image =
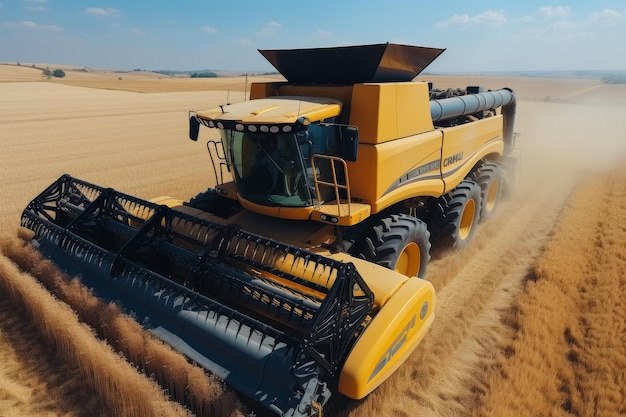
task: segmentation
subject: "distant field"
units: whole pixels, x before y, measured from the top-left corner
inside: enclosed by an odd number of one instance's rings
[[[61,69],[67,74],[63,78],[51,77],[46,77],[41,70],[29,66],[0,64],[0,82],[37,81],[100,89],[116,90],[151,93],[160,92],[209,91],[222,91],[242,92],[249,87],[249,83],[254,80],[281,80],[281,76],[250,76],[247,85],[245,76],[240,76],[209,78],[195,78],[172,76],[152,72],[142,71],[123,72],[119,71],[91,69],[86,70],[70,67],[39,64],[33,64],[44,69],[48,66],[50,70]]]
[[[472,245],[460,253],[436,252],[427,277],[438,291],[436,324],[410,358],[391,379],[363,401],[337,401],[326,415],[353,416],[614,416],[626,415],[626,309],[626,172],[621,162],[626,154],[626,143],[620,133],[626,131],[626,85],[603,85],[599,80],[431,76],[422,78],[441,88],[480,85],[492,89],[512,87],[519,98],[515,131],[520,132],[521,173],[518,191],[491,221],[480,226]],[[164,194],[187,199],[215,183],[203,136],[197,143],[187,139],[187,111],[244,100],[245,78],[189,79],[163,79],[153,75],[68,72],[63,80],[48,80],[31,67],[0,65],[0,300],[0,416],[81,416],[91,414],[118,416],[157,415],[165,396],[154,396],[153,387],[132,381],[148,380],[142,373],[133,373],[121,358],[83,326],[58,294],[54,298],[35,283],[58,277],[15,237],[21,211],[32,198],[64,173],[147,199]],[[101,365],[94,361],[82,367],[71,352],[96,352],[106,363],[130,373],[127,382],[116,379],[116,372],[92,374]],[[237,402],[219,389],[203,395],[223,399],[224,409],[199,406],[199,415],[242,415]],[[189,382],[167,379],[161,386],[171,394]],[[61,354],[43,354],[41,346],[63,346]],[[168,405],[168,415],[184,415],[177,402]],[[57,291],[82,291],[67,283],[55,287]],[[115,391],[128,388],[128,394],[115,403]],[[65,333],[50,328],[55,319],[63,323]],[[22,313],[29,302],[35,316]],[[116,322],[119,326],[134,329],[131,322]],[[131,407],[131,403],[142,404],[141,413]],[[182,400],[188,408],[199,404]],[[86,298],[83,304],[98,305]],[[79,333],[81,338],[64,337]]]

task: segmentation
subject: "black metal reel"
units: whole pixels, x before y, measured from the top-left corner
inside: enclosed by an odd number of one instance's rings
[[[175,312],[196,311],[217,322],[220,317],[237,327],[237,332],[261,344],[269,337],[274,346],[286,346],[293,361],[291,368],[296,390],[308,390],[313,379],[316,387],[327,394],[324,380],[336,377],[341,364],[366,324],[373,307],[373,295],[352,264],[338,261],[233,227],[218,224],[69,177],[64,175],[31,202],[22,215],[22,224],[34,230],[38,239],[46,239],[60,250],[102,272],[120,288],[152,297],[157,296]],[[308,280],[306,274],[313,274]]]

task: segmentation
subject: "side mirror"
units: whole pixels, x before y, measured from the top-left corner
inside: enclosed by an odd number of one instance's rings
[[[199,134],[200,122],[196,116],[192,115],[189,120],[189,138],[194,141],[197,141]]]
[[[339,132],[339,136],[340,155],[345,161],[353,162],[357,160],[358,146],[358,127],[349,125],[343,126],[338,126]]]

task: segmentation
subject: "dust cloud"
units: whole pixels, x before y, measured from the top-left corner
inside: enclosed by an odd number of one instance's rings
[[[531,189],[541,188],[547,183],[560,183],[566,186],[576,182],[581,177],[589,176],[612,168],[626,156],[626,140],[620,132],[624,132],[626,128],[625,107],[582,104],[569,104],[537,102],[533,103],[520,102],[518,106],[516,129],[522,134],[517,141],[522,153],[522,165],[521,178],[525,186]]]

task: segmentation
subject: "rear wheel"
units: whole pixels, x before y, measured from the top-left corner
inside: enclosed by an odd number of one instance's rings
[[[491,218],[494,214],[502,196],[503,185],[504,183],[502,170],[499,164],[485,161],[472,175],[472,179],[481,187],[481,197],[480,220],[483,221]]]
[[[430,234],[425,223],[414,217],[402,214],[398,214],[380,219],[368,233],[365,239],[362,255],[367,260],[397,271],[405,275],[422,277],[426,275],[427,264],[430,258]]]
[[[440,216],[434,223],[437,237],[446,244],[450,245],[454,248],[461,248],[468,244],[473,236],[477,224],[480,218],[481,196],[481,188],[473,181],[467,180],[463,180],[457,187],[439,199],[437,204],[440,208]]]

